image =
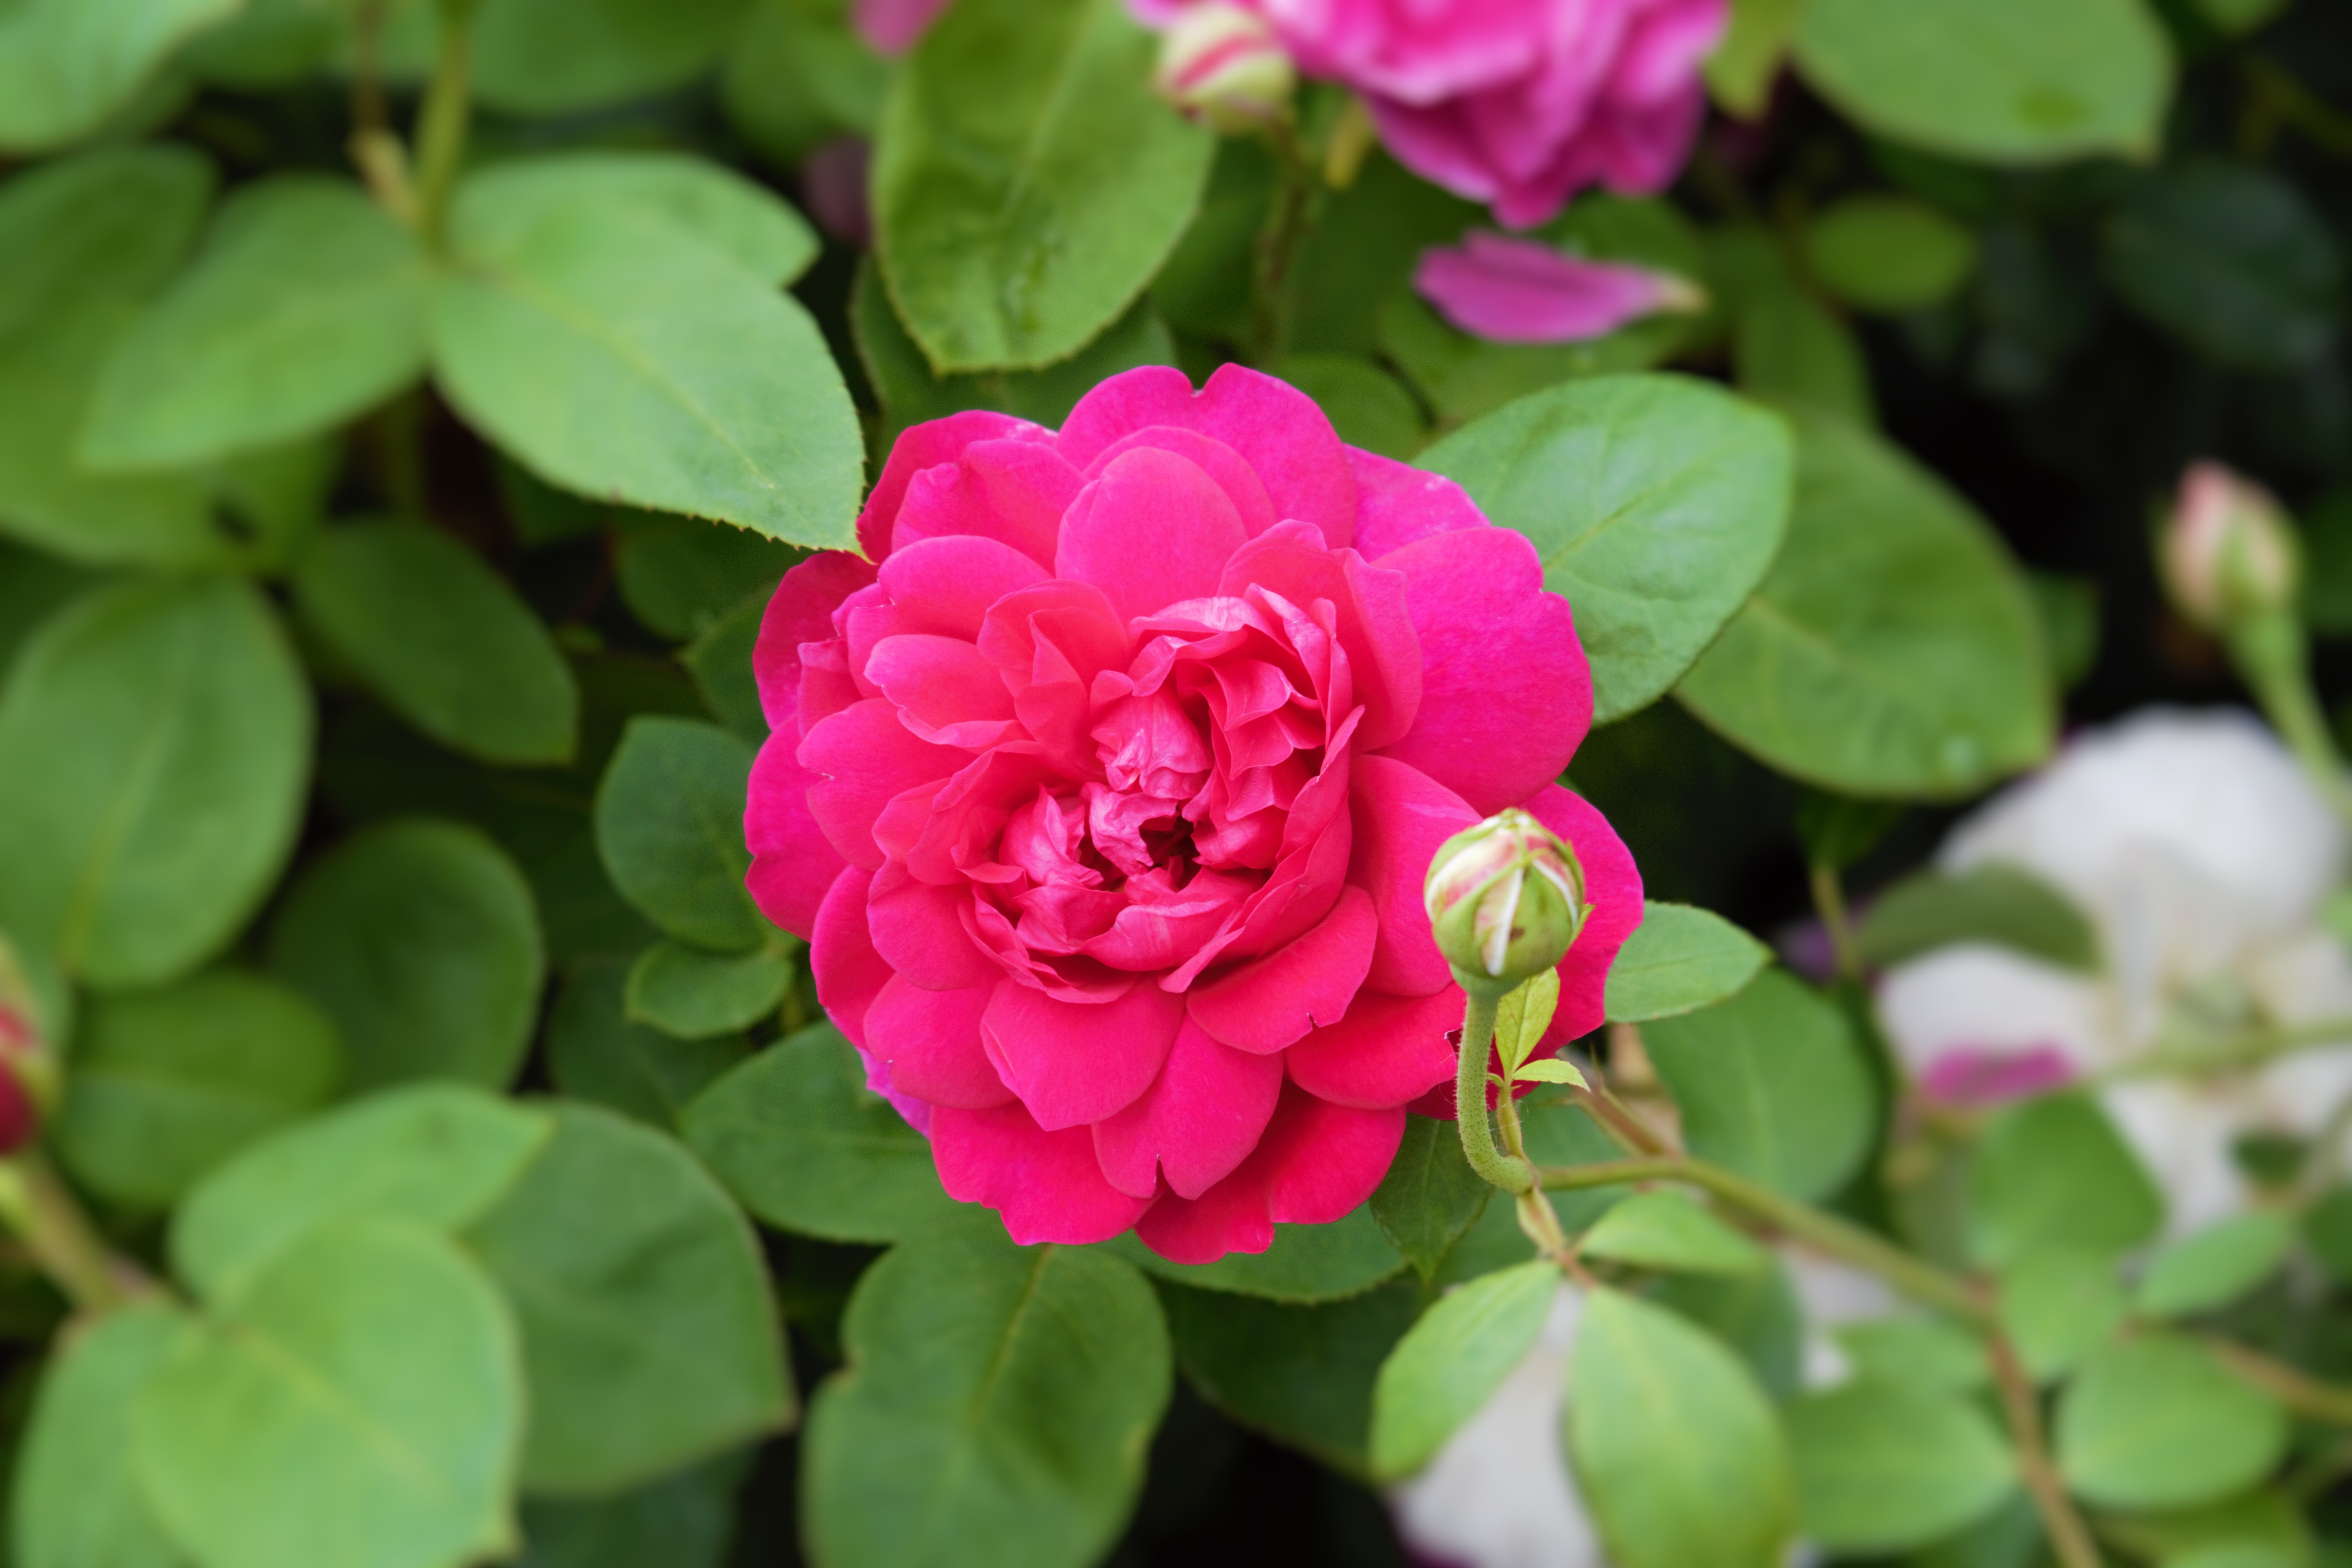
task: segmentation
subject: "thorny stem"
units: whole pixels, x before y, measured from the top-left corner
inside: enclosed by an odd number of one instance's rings
[[[1721,1167],[1694,1157],[1653,1156],[1562,1167],[1537,1167],[1537,1179],[1546,1190],[1570,1190],[1643,1181],[1679,1181],[1696,1186],[1788,1235],[1876,1274],[1903,1293],[1987,1329],[1993,1324],[1993,1311],[1985,1298],[1966,1281],[1912,1256],[1860,1226],[1784,1196]]]
[[[1628,1107],[1597,1079],[1589,1088],[1570,1089],[1570,1099],[1589,1115],[1608,1137],[1631,1154],[1672,1156],[1675,1151]]]
[[[2063,1568],[2102,1568],[2102,1555],[2068,1496],[2049,1453],[2032,1386],[2006,1338],[1996,1333],[1990,1341],[1990,1360],[2003,1408],[2018,1456],[2020,1473],[2032,1500],[2053,1549]]]
[[[2230,629],[2225,639],[2233,662],[2271,721],[2293,751],[2316,789],[2347,823],[2352,823],[2352,787],[2310,679],[2306,639],[2302,625],[2291,613],[2277,612],[2250,616]]]
[[[1535,1184],[1531,1165],[1523,1156],[1500,1154],[1495,1145],[1486,1106],[1487,1069],[1500,998],[1474,988],[1469,993],[1457,1064],[1456,1107],[1458,1131],[1467,1161],[1484,1181],[1516,1194],[1529,1192]]]
[[[439,54],[420,114],[416,137],[419,170],[416,198],[420,229],[428,245],[438,250],[444,247],[448,203],[463,157],[470,120],[469,70],[472,18],[478,0],[441,0],[442,33]]]
[[[1517,1194],[1516,1216],[1523,1232],[1548,1257],[1566,1267],[1571,1257],[1571,1247],[1549,1197],[1538,1186]],[[1532,1170],[1526,1152],[1522,1127],[1514,1094],[1506,1084],[1497,1096],[1496,1114],[1508,1156],[1521,1166]]]

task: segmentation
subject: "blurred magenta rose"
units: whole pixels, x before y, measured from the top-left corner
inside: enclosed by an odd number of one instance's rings
[[[1198,394],[1177,370],[1139,368],[1097,386],[1056,432],[995,413],[961,413],[901,435],[857,525],[864,554],[820,553],[786,576],[764,617],[755,665],[772,733],[753,773],[747,823],[754,897],[777,923],[809,939],[821,1002],[866,1058],[871,1082],[929,1134],[945,1189],[999,1210],[1016,1241],[1087,1243],[1133,1228],[1162,1256],[1192,1263],[1268,1247],[1276,1222],[1332,1222],[1365,1201],[1393,1159],[1409,1106],[1449,1082],[1464,1002],[1431,938],[1421,881],[1437,845],[1495,809],[1521,804],[1576,847],[1596,910],[1565,961],[1554,1044],[1598,1026],[1605,971],[1642,910],[1638,872],[1601,816],[1555,783],[1590,724],[1591,679],[1566,601],[1543,590],[1540,561],[1524,536],[1491,526],[1452,482],[1342,445],[1311,401],[1278,380],[1228,364]]]
[[[1414,274],[1414,287],[1453,326],[1496,342],[1546,343],[1586,341],[1606,335],[1634,321],[1664,311],[1690,311],[1704,308],[1705,297],[1696,287],[1677,276],[1635,264],[1585,259],[1535,240],[1473,230],[1459,246],[1424,250]]]
[[[1460,195],[1489,204],[1499,221],[1515,227],[1533,226],[1555,216],[1576,192],[1597,183],[1626,195],[1654,194],[1671,183],[1687,157],[1706,112],[1699,68],[1727,24],[1727,0],[1243,0],[1267,18],[1303,72],[1346,85],[1365,98],[1389,150],[1410,169]],[[1186,5],[1186,0],[1129,0],[1145,22],[1162,26]]]
[[[887,56],[903,53],[914,46],[949,4],[949,0],[853,0],[851,17],[854,27],[873,49]]]

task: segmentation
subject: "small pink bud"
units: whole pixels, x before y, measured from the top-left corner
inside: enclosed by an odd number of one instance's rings
[[[1163,36],[1155,84],[1161,95],[1179,110],[1223,133],[1237,134],[1275,124],[1287,116],[1295,83],[1295,68],[1263,18],[1224,0],[1206,0],[1178,12]]]
[[[1527,812],[1512,807],[1451,838],[1436,852],[1425,882],[1425,905],[1437,945],[1464,987],[1500,994],[1559,962],[1575,940],[1589,911],[1582,870],[1572,848]]]
[[[2292,528],[2271,493],[2218,463],[2200,461],[2183,475],[2175,509],[2158,541],[2158,564],[2168,591],[2182,615],[2204,630],[2221,631],[2249,616],[2284,608],[2293,601],[2300,582],[2300,550]]]

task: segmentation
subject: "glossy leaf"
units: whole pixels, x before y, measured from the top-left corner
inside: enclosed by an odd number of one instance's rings
[[[441,530],[412,522],[380,522],[330,528],[306,551],[296,567],[295,590],[307,626],[404,717],[436,742],[486,761],[508,765],[569,762],[577,743],[580,696],[569,666],[537,615],[480,558]]]
[[[1796,1197],[1814,1200],[1833,1192],[1853,1173],[1874,1136],[1875,1094],[1848,1020],[1838,1009],[1782,971],[1771,969],[1726,1004],[1644,1026],[1642,1037],[1652,1060],[1680,1108],[1688,1150]]]
[[[1795,1521],[1789,1456],[1772,1411],[1746,1369],[1719,1342],[1671,1312],[1615,1290],[1597,1290],[1587,1299],[1573,1350],[1565,1437],[1577,1481],[1613,1563],[1623,1568],[1687,1568],[1697,1563],[1758,1565],[1780,1562]]]
[[[1911,1384],[1936,1394],[1967,1394],[1986,1386],[1992,1373],[1986,1344],[1975,1333],[1945,1318],[1912,1314],[1846,1324],[1832,1331],[1859,1377]]]
[[[1794,1401],[1786,1413],[1801,1520],[1806,1539],[1834,1553],[1886,1553],[1921,1547],[1955,1531],[1996,1508],[2017,1484],[2015,1460],[1988,1415],[1969,1403],[1912,1385],[1866,1377]]]
[[[1043,366],[1075,353],[1129,307],[1173,248],[1197,201],[1213,153],[1213,137],[1160,101],[1149,88],[1154,43],[1117,0],[963,0],[938,20],[900,68],[877,142],[872,188],[878,252],[891,297],[936,373]]]
[[[754,596],[704,628],[678,658],[691,674],[709,709],[730,730],[756,746],[765,742],[770,732],[753,675],[752,651],[766,606],[764,601]]]
[[[258,1142],[203,1183],[174,1216],[170,1252],[175,1271],[209,1300],[232,1298],[280,1252],[322,1225],[355,1215],[388,1216],[453,1233],[474,1222],[500,1200],[545,1146],[555,1130],[552,1117],[469,1089],[447,1085],[425,1085],[380,1094]]]
[[[719,952],[744,952],[762,946],[772,931],[742,885],[751,857],[743,843],[743,805],[754,751],[740,738],[713,724],[645,715],[630,721],[597,793],[595,822],[599,851],[615,887],[647,918],[674,937]]]
[[[323,1226],[277,1256],[142,1388],[133,1407],[133,1460],[143,1492],[172,1534],[200,1560],[254,1568],[309,1568],[325,1561],[363,1568],[425,1568],[506,1553],[517,1544],[509,1493],[523,1426],[523,1388],[513,1326],[494,1286],[447,1241],[412,1223],[368,1217]]]
[[[2296,1227],[2294,1215],[2274,1211],[2238,1215],[2169,1244],[2151,1258],[2136,1290],[2136,1304],[2140,1313],[2152,1318],[2176,1318],[2216,1310],[2242,1297],[2280,1268],[2294,1242]]]
[[[1716,1338],[1738,1357],[1768,1395],[1777,1402],[1792,1398],[1803,1383],[1808,1363],[1820,1361],[1801,1302],[1781,1258],[1775,1256],[1759,1271],[1738,1275],[1672,1273],[1657,1276],[1643,1289],[1643,1299],[1672,1310]]]
[[[958,1217],[961,1210],[941,1189],[928,1142],[885,1100],[865,1089],[865,1070],[853,1050],[830,1024],[817,1024],[786,1038],[719,1079],[688,1106],[681,1120],[688,1143],[754,1216],[776,1227],[838,1241],[888,1242],[923,1235]]]
[[[803,557],[802,552],[760,534],[726,525],[657,514],[626,514],[617,519],[614,571],[624,602],[642,624],[665,637],[682,641],[698,636],[730,613],[754,603],[763,606],[785,572]]]
[[[415,235],[394,220],[353,182],[308,175],[283,175],[242,187],[225,203],[192,266],[137,320],[110,357],[95,392],[79,451],[83,461],[99,469],[149,468],[196,463],[318,434],[365,410],[423,376],[425,364],[426,257]]]
[[[0,17],[0,150],[18,154],[47,150],[87,137],[131,99],[183,38],[234,12],[240,0],[24,0]]]
[[[468,174],[462,194],[467,242],[492,254],[526,240],[531,229],[571,210],[587,207],[651,217],[722,254],[772,286],[792,283],[815,259],[821,242],[802,216],[766,187],[723,165],[683,153],[653,151],[585,150],[502,161]],[[546,0],[493,0],[488,15],[505,18]],[[578,31],[587,20],[576,5],[556,32]],[[543,62],[550,51],[544,37],[537,52]]]
[[[1711,728],[1774,767],[1808,782],[1853,795],[1943,797],[1965,794],[2042,759],[2053,742],[2053,700],[2032,606],[2004,546],[1970,508],[1908,458],[1865,433],[1818,414],[1798,412],[1798,487],[1786,542],[1753,596],[1682,681],[1677,695]]]
[[[1537,1340],[1560,1286],[1559,1268],[1549,1260],[1539,1259],[1484,1277],[1444,1295],[1407,1331],[1382,1364],[1374,1388],[1370,1453],[1373,1474],[1386,1482],[1401,1479],[1426,1466],[1451,1436],[1479,1411]]]
[[[864,455],[847,394],[814,321],[767,278],[660,213],[589,199],[551,204],[528,226],[505,226],[496,184],[461,187],[451,221],[459,266],[436,284],[431,334],[437,383],[455,407],[499,447],[550,483],[635,505],[708,517],[813,547],[850,544]]]
[[[1614,1022],[1639,1023],[1693,1012],[1738,994],[1770,960],[1770,950],[1724,918],[1695,906],[1651,901],[1644,904],[1643,920],[1611,965],[1604,995],[1609,1018]]]
[[[2162,1199],[2136,1156],[2095,1102],[2077,1093],[2031,1100],[2000,1113],[1987,1129],[1969,1173],[1968,1193],[1971,1246],[1981,1259],[1999,1268],[2044,1247],[2063,1248],[2114,1256],[2152,1238],[2163,1221]]]
[[[2004,163],[2046,163],[2095,152],[2142,158],[2153,154],[2172,85],[2172,55],[2161,24],[2138,0],[1920,0],[1895,6],[1867,0],[1821,0],[1808,5],[1797,27],[1794,58],[1809,86],[1867,130],[1951,157]]]
[[[1926,203],[1902,197],[1864,195],[1841,199],[1811,220],[1804,233],[1805,256],[1814,277],[1837,298],[1863,310],[1892,313],[1923,310],[1945,300],[1965,282],[1976,264],[1977,244],[1969,231]]]
[[[230,578],[199,576],[139,580],[96,592],[49,620],[22,650],[0,706],[0,924],[46,946],[63,966],[94,986],[158,984],[188,972],[228,942],[277,880],[299,826],[313,721],[309,694],[283,631],[260,595]]]
[[[505,1291],[520,1330],[530,1411],[520,1476],[537,1492],[591,1494],[644,1482],[785,1424],[793,1410],[770,1283],[752,1232],[714,1180],[671,1139],[598,1108],[557,1106],[554,1135],[517,1184],[466,1233],[465,1240]]]
[[[113,1312],[63,1345],[44,1373],[16,1465],[11,1497],[13,1560],[26,1568],[176,1568],[183,1558],[140,1494],[131,1463],[131,1408],[142,1387],[171,1359],[188,1326],[185,1315],[163,1302],[149,1302]]]
[[[1307,1305],[1279,1303],[1223,1292],[1164,1285],[1158,1290],[1168,1318],[1178,1363],[1201,1396],[1235,1422],[1302,1451],[1355,1479],[1368,1479],[1375,1379],[1384,1360],[1421,1311],[1420,1292],[1408,1281],[1394,1281],[1343,1300]]]
[[[167,1206],[239,1149],[323,1104],[342,1075],[342,1050],[332,1023],[299,994],[267,979],[233,970],[220,970],[158,989],[96,997],[75,1040],[66,1093],[54,1131],[59,1154],[78,1181],[113,1202],[138,1206]]]
[[[2088,1360],[2060,1398],[2053,1432],[2058,1467],[2071,1489],[2094,1504],[2116,1508],[2177,1508],[2220,1500],[2255,1482],[2277,1462],[2288,1436],[2286,1415],[2273,1400],[2235,1377],[2199,1344],[2172,1335],[2150,1334],[2109,1345]]]
[[[2045,1382],[2066,1373],[2121,1328],[2129,1314],[2129,1302],[2117,1279],[2114,1258],[2098,1253],[2053,1247],[2030,1252],[2003,1274],[1999,1286],[2000,1319],[2025,1370],[2037,1382]]]
[[[803,1525],[814,1557],[831,1563],[972,1568],[1082,1568],[1110,1548],[1140,1488],[1146,1447],[1170,1395],[1171,1355],[1166,1326],[1150,1289],[1131,1268],[1097,1251],[1055,1247],[1024,1249],[974,1228],[901,1245],[863,1277],[842,1327],[847,1365],[817,1391],[803,1441]]]
[[[791,957],[781,949],[768,948],[743,954],[716,954],[667,941],[647,949],[630,969],[625,997],[626,1015],[632,1022],[646,1024],[677,1039],[695,1040],[749,1028],[775,1009],[796,974]]]
[[[1585,1235],[1580,1246],[1580,1255],[1607,1258],[1644,1268],[1710,1274],[1738,1275],[1760,1273],[1770,1268],[1770,1256],[1764,1248],[1688,1198],[1671,1192],[1641,1192],[1612,1206]]]
[[[451,823],[418,817],[367,828],[312,865],[297,879],[270,928],[269,967],[335,1019],[349,1054],[349,1082],[356,1090],[429,1078],[453,1079],[496,1088],[510,1082],[529,1045],[544,973],[543,946],[530,887],[511,862],[485,835]]]
[[[1878,896],[1854,929],[1856,951],[1871,964],[1888,967],[1948,944],[1988,942],[2063,968],[2095,973],[2102,965],[2096,930],[2078,907],[2047,880],[2020,867],[1993,860],[1957,872],[1927,871],[1905,879]]]
[[[685,1106],[704,1089],[751,1056],[752,1047],[739,1033],[686,1041],[627,1019],[624,1002],[629,963],[619,959],[593,959],[577,965],[566,980],[551,1011],[546,1039],[549,1070],[558,1088],[567,1096],[596,1103],[665,1130],[677,1131]]]
[[[1579,637],[1592,664],[1597,723],[1622,717],[1654,700],[1688,669],[1756,586],[1781,543],[1791,458],[1780,421],[1704,383],[1676,376],[1608,377],[1564,385],[1521,400],[1447,437],[1420,455],[1419,465],[1459,481],[1493,521],[1528,534],[1545,562],[1546,585],[1575,607]]]

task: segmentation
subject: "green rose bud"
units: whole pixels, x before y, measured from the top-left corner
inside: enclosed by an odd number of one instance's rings
[[[2254,615],[2284,608],[2294,601],[2300,581],[2300,554],[2297,539],[2276,501],[2263,489],[2219,464],[2203,462],[2191,466],[2183,477],[2176,506],[2158,540],[2158,563],[2166,588],[2181,615],[2201,628],[2219,633]]]
[[[1499,996],[1529,977],[1556,965],[1568,952],[1589,913],[1583,873],[1572,848],[1526,811],[1507,809],[1450,839],[1436,852],[1425,882],[1425,903],[1437,945],[1465,989]]]

